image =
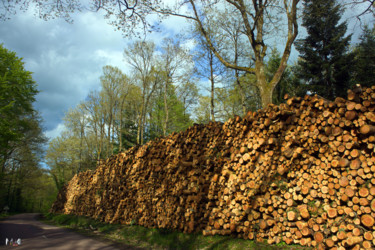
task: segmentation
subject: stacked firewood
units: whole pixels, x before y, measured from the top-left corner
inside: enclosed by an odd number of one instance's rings
[[[337,98],[332,102],[317,96],[285,97],[287,102],[278,106],[271,105],[257,112],[249,112],[244,118],[236,117],[223,123],[196,124],[185,131],[152,141],[111,157],[97,167],[95,171],[82,173],[74,177],[60,193],[52,208],[53,212],[90,216],[111,223],[136,224],[148,227],[168,228],[189,232],[201,232],[205,235],[232,235],[243,238],[274,243],[284,242],[319,248],[346,249],[375,248],[375,113],[375,87],[364,89],[358,88],[348,92],[348,99]]]

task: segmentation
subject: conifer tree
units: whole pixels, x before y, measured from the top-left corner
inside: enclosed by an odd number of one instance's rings
[[[330,1],[324,0],[304,0],[303,21],[302,25],[306,28],[308,35],[303,39],[296,41],[296,47],[300,54],[298,76],[306,85],[306,91],[316,94],[331,100],[338,96],[346,96],[346,91],[349,87],[349,70],[351,66],[350,57],[347,53],[351,35],[345,36],[348,25],[344,22],[340,23],[341,16],[343,12],[343,7],[334,0]]]
[[[353,84],[360,84],[363,86],[370,87],[374,84],[375,74],[375,26],[371,29],[366,26],[360,38],[360,43],[354,48],[353,55],[354,61],[353,74],[352,78]]]

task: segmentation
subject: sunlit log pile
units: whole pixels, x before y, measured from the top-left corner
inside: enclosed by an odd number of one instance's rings
[[[111,223],[136,224],[148,227],[168,228],[188,232],[201,232],[205,235],[227,235],[272,243],[284,242],[319,248],[344,249],[375,248],[375,155],[374,151],[375,133],[375,87],[365,89],[357,88],[348,92],[348,99],[338,98],[331,102],[317,96],[285,97],[286,103],[279,106],[271,105],[257,112],[249,112],[245,118],[236,117],[224,123],[210,123],[206,125],[195,125],[183,132],[160,138],[111,157],[97,167],[96,171],[81,173],[76,176],[63,188],[52,208],[53,212],[88,216]]]

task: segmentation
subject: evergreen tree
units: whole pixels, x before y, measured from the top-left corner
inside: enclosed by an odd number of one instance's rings
[[[331,100],[338,96],[346,96],[346,91],[349,87],[349,70],[351,66],[350,57],[347,53],[351,35],[345,36],[347,25],[345,22],[339,23],[343,10],[336,0],[329,1],[325,0],[304,0],[303,21],[302,25],[307,29],[307,37],[296,42],[296,47],[300,54],[298,77],[305,82],[307,91],[321,96]]]
[[[372,29],[365,27],[364,31],[360,38],[360,42],[355,48],[353,52],[354,64],[352,80],[354,84],[360,84],[363,86],[369,87],[374,84],[375,74],[375,25]]]

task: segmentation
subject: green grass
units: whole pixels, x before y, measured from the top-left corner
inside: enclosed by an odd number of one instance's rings
[[[0,220],[6,219],[6,218],[10,216],[8,213],[0,213]]]
[[[117,243],[130,245],[148,249],[203,249],[212,250],[231,249],[235,250],[250,249],[264,250],[268,249],[272,250],[279,249],[307,249],[297,245],[289,246],[284,243],[280,243],[276,245],[271,245],[260,243],[253,241],[235,238],[228,236],[204,236],[199,233],[187,234],[166,229],[147,228],[135,225],[123,225],[102,223],[91,218],[73,215],[53,214],[45,214],[44,221],[60,226],[73,229],[86,235],[99,237],[106,240],[110,240]]]
[[[15,212],[11,212],[9,213],[0,213],[0,220],[3,220],[13,215],[19,214]]]

